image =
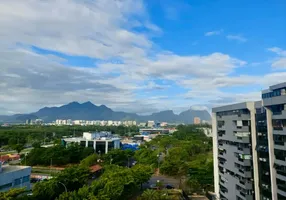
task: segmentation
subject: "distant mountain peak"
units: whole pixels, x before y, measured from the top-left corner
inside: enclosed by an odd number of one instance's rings
[[[79,120],[77,119],[86,120],[115,120],[119,121],[126,120],[135,120],[141,122],[152,120],[161,122],[176,123],[182,123],[189,124],[193,123],[195,117],[199,117],[203,120],[210,120],[211,116],[207,110],[194,109],[191,107],[187,110],[182,112],[178,115],[174,114],[173,110],[166,110],[158,112],[155,112],[150,115],[146,116],[141,116],[134,113],[120,112],[114,111],[105,105],[96,106],[92,102],[88,101],[83,103],[82,104],[76,101],[74,101],[59,107],[45,107],[34,113],[21,115],[7,116],[6,120],[1,121],[12,122],[23,122],[27,119],[33,118],[37,117],[42,119],[46,122],[51,122],[57,119],[66,119]],[[0,120],[5,118],[5,116],[1,116]]]
[[[91,106],[95,106],[92,102],[88,101],[83,103],[80,105]]]
[[[80,105],[80,103],[76,101],[72,101],[74,102],[71,102],[63,106],[74,105]]]

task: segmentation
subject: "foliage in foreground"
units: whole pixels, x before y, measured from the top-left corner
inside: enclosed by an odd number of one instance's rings
[[[12,200],[16,198],[21,194],[25,192],[27,190],[24,188],[18,188],[20,189],[16,188],[18,189],[12,189],[6,192],[0,192],[0,200]]]
[[[93,148],[89,148],[83,147],[77,144],[73,144],[66,147],[59,145],[47,148],[41,147],[32,149],[30,153],[27,155],[26,160],[27,165],[33,166],[36,165],[48,166],[52,164],[57,166],[69,164],[78,163],[83,159],[90,155],[94,152]]]
[[[127,199],[135,192],[133,191],[138,191],[140,185],[145,182],[149,180],[153,172],[149,166],[142,165],[138,165],[132,168],[121,167],[116,165],[111,165],[106,167],[105,171],[101,177],[97,180],[93,181],[90,186],[84,186],[78,190],[66,193],[62,193],[58,198],[58,200],[82,199],[91,200],[116,200]]]

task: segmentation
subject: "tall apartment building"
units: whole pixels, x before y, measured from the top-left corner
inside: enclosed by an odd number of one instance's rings
[[[286,139],[286,93],[285,91],[286,87],[286,83],[280,83],[282,84],[275,85],[266,90],[262,91],[262,103],[266,110],[268,134],[269,152],[269,160],[271,180],[272,190],[272,199],[285,200],[286,198],[286,143],[285,145]]]
[[[247,102],[219,107],[212,110],[214,166],[215,192],[218,198],[222,200],[286,200],[286,116],[286,83],[276,85],[272,86],[269,89],[262,91],[262,101],[254,102]]]

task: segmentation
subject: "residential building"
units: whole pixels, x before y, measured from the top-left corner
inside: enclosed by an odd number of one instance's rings
[[[147,123],[147,127],[151,128],[155,126],[155,122],[153,121],[148,121]]]
[[[194,124],[200,124],[201,123],[201,119],[198,117],[194,117]]]
[[[276,85],[270,86],[269,89],[262,91],[262,101],[254,102],[247,102],[219,107],[212,110],[213,144],[214,165],[215,193],[219,199],[240,200],[253,200],[286,200],[286,91],[286,83],[282,83]]]
[[[160,125],[161,127],[165,127],[169,125],[168,124],[167,122],[161,122]]]
[[[286,82],[272,86],[270,86],[269,89],[262,91],[262,104],[266,110],[267,126],[268,139],[269,149],[269,161],[271,181],[271,185],[272,199],[274,200],[278,199],[279,200],[286,199],[286,143],[286,100]]]
[[[141,123],[143,122],[139,123],[139,125],[137,126],[142,127],[146,127],[146,123]]]
[[[258,177],[253,177],[258,174],[253,172],[254,166],[252,159],[255,156],[251,153],[256,146],[251,146],[252,136],[256,136],[255,121],[255,106],[254,102],[246,102],[237,104],[219,107],[213,109],[213,140],[214,164],[215,192],[219,197],[220,199],[237,200],[250,200],[254,199],[254,184],[253,180]]]
[[[211,128],[201,127],[203,128],[198,128],[202,130],[207,137],[212,137],[212,129]]]
[[[30,183],[31,167],[27,166],[18,166],[2,165],[1,161],[0,164],[0,192],[8,191],[9,189],[14,188],[26,187],[27,191],[31,189]]]
[[[169,129],[165,128],[140,128],[139,131],[140,134],[142,135],[157,134],[169,134]]]
[[[73,143],[77,143],[82,146],[86,147],[90,147],[94,148],[94,151],[100,154],[101,153],[102,154],[106,153],[112,149],[119,149],[120,147],[120,138],[116,137],[111,134],[111,132],[102,131],[100,132],[85,132],[83,133],[83,137],[63,138],[62,140],[62,144],[66,146],[67,145],[69,145]]]

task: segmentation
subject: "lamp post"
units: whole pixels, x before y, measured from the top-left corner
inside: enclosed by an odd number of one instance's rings
[[[158,148],[157,146],[158,150],[158,155],[157,153],[158,161],[158,176],[160,172],[159,170],[160,156],[160,151],[159,153],[160,147],[160,142],[158,140]]]
[[[66,194],[67,193],[67,189],[65,185],[66,184],[61,183],[63,182],[57,182],[64,186],[65,190]]]

